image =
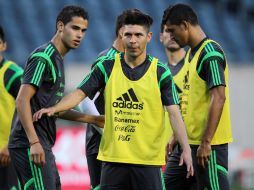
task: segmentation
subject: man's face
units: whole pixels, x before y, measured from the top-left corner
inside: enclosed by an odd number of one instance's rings
[[[85,36],[85,33],[87,29],[88,25],[88,20],[86,20],[81,17],[73,17],[72,20],[65,25],[61,26],[60,27],[61,38],[63,43],[67,48],[72,49],[78,48],[82,40]],[[62,30],[61,28],[62,26]]]
[[[178,25],[170,24],[170,22],[167,22],[167,23],[165,27],[166,30],[169,31],[170,35],[171,35],[171,39],[175,41],[181,48],[186,47],[184,46],[188,45],[188,31],[185,25],[183,24]]]
[[[163,30],[160,34],[160,40],[165,48],[166,48],[171,52],[172,52],[176,51],[180,49],[180,46],[174,41],[176,40],[173,40],[168,28],[167,29],[166,25],[164,25]]]
[[[124,25],[122,31],[122,39],[125,50],[127,55],[133,57],[137,57],[141,55],[146,49],[147,43],[150,42],[152,35],[152,33],[147,31],[147,30],[144,26],[136,25]]]

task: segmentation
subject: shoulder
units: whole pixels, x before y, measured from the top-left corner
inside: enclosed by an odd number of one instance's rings
[[[33,60],[42,60],[46,61],[51,58],[50,57],[55,51],[55,47],[49,42],[45,44],[42,44],[44,45],[38,47],[29,55],[28,62],[32,61]]]
[[[99,53],[97,58],[94,63],[93,62],[92,69],[97,63],[101,62],[100,63],[106,62],[110,60],[113,60],[115,58],[115,54],[120,52],[117,51],[117,50],[111,47],[111,48],[106,49]]]
[[[11,63],[9,67],[8,66],[8,70],[10,70],[16,73],[18,73],[23,72],[23,68],[22,68],[15,63],[16,62],[10,61]]]
[[[204,60],[212,57],[215,57],[219,59],[225,60],[225,58],[224,51],[223,51],[221,46],[215,41],[211,41],[207,43],[204,47],[201,54],[202,54],[202,57]]]

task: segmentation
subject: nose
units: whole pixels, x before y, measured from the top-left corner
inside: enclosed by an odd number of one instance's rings
[[[134,35],[133,35],[130,40],[130,43],[135,43],[136,41],[136,39]]]
[[[85,32],[84,32],[81,30],[79,30],[78,34],[77,32],[77,37],[80,39],[84,37],[85,36]]]

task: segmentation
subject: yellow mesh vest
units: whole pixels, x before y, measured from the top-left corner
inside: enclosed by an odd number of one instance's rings
[[[4,75],[9,66],[14,62],[8,61],[4,63],[4,64],[0,70],[0,149],[1,149],[8,144],[8,141],[11,128],[11,124],[14,112],[15,106],[15,101],[13,97],[9,94],[5,87],[4,82]]]
[[[186,72],[187,66],[186,67],[185,63],[178,73],[174,76],[173,75],[173,79],[178,88],[183,92],[184,78],[184,76]],[[169,139],[170,139],[173,134],[173,132],[170,122],[169,116],[167,110],[165,113],[165,118],[166,134],[166,143],[167,143]],[[178,94],[180,102],[180,107],[181,105],[182,99],[182,93],[177,92],[179,93]],[[180,108],[181,111],[181,106]]]
[[[123,73],[120,60],[120,54],[115,54],[115,61],[113,69],[105,88],[105,126],[100,145],[98,159],[105,161],[136,164],[151,165],[163,165],[165,162],[165,148],[164,143],[165,135],[164,131],[165,127],[164,122],[164,112],[162,103],[160,90],[158,85],[157,74],[157,59],[153,58],[151,65],[143,77],[136,81],[129,80]]]
[[[187,128],[188,139],[190,144],[199,145],[204,132],[206,126],[211,97],[205,81],[200,78],[196,70],[199,57],[202,50],[208,42],[215,42],[211,40],[206,40],[198,50],[190,62],[189,63],[190,48],[185,57],[185,62],[184,64],[188,67],[185,71],[183,92],[182,96],[181,107],[182,115]],[[226,99],[220,121],[215,134],[212,140],[211,145],[217,145],[232,142],[232,136],[230,120],[229,94],[228,85],[228,66],[226,63],[226,67],[224,72],[226,85],[225,91]]]

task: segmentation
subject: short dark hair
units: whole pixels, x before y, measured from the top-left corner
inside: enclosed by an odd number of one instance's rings
[[[83,19],[88,20],[89,18],[88,13],[83,7],[79,6],[71,5],[67,5],[69,6],[65,6],[60,12],[57,17],[56,22],[56,26],[59,21],[63,22],[64,26],[65,25],[72,20],[72,18],[76,16],[79,17],[83,17]]]
[[[161,34],[163,32],[164,26],[165,24],[166,26],[167,20],[167,16],[169,11],[172,6],[173,5],[170,5],[164,10],[161,22],[160,28]]]
[[[0,38],[4,43],[5,41],[5,34],[3,29],[0,25]]]
[[[126,10],[122,13],[123,17],[123,25],[138,25],[145,26],[148,30],[149,31],[151,24],[152,26],[153,20],[149,15],[144,13],[141,11],[137,9],[129,9],[127,10]]]
[[[193,25],[198,25],[198,20],[197,15],[193,9],[189,5],[185,4],[176,4],[172,6],[170,6],[163,12],[167,15],[165,15],[165,19],[166,23],[169,22],[171,23],[169,24],[179,25],[185,21],[190,23]]]
[[[123,14],[122,14],[118,15],[118,16],[116,20],[115,29],[115,34],[117,38],[120,29],[123,25]]]

